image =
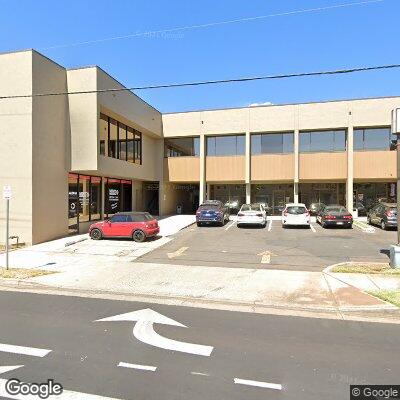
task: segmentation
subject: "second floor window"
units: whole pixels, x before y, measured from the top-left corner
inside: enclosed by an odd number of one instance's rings
[[[164,145],[165,151],[165,157],[169,157],[192,156],[199,156],[200,152],[200,141],[199,137],[185,137],[181,138],[171,138],[165,139]]]
[[[100,143],[100,154],[106,156],[137,164],[142,164],[142,134],[138,131],[114,119],[103,114],[100,114],[100,131],[99,135]]]
[[[390,140],[396,138],[391,136],[391,128],[367,128],[365,129],[354,129],[354,150],[390,150]]]
[[[346,151],[346,130],[332,130],[330,131],[315,131],[301,132],[300,135],[299,142],[300,152],[327,152]]]
[[[207,137],[207,156],[230,156],[245,155],[245,135],[230,135],[228,136],[211,136]]]
[[[292,153],[293,151],[294,133],[267,133],[263,134],[251,134],[251,155],[264,154],[273,154]]]

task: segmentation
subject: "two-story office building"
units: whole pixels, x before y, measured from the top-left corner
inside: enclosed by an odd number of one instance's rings
[[[219,199],[227,203],[234,211],[244,202],[264,202],[276,213],[289,201],[340,203],[352,210],[355,202],[368,206],[380,198],[396,198],[396,156],[389,149],[390,139],[391,110],[400,106],[400,97],[334,101],[319,103],[278,105],[162,114],[130,91],[97,66],[67,70],[34,50],[0,54],[0,187],[11,184],[13,192],[11,203],[11,234],[28,243],[37,243],[76,232],[85,232],[89,224],[119,211],[144,210],[160,215],[175,214],[177,205],[182,205],[185,213],[193,212],[201,201],[207,198]],[[5,223],[5,204],[0,206],[0,233]]]

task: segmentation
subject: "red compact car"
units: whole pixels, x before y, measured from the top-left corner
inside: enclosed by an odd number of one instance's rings
[[[160,230],[157,220],[147,212],[122,212],[114,214],[111,218],[92,224],[89,229],[89,234],[92,239],[99,240],[103,238],[118,237],[118,238],[127,237],[131,238],[137,242],[144,242],[146,238],[156,236]]]

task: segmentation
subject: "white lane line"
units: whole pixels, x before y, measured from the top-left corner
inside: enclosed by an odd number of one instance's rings
[[[234,378],[234,383],[237,384],[252,386],[266,388],[277,390],[282,390],[282,385],[280,384],[271,383],[259,381],[250,380],[246,380],[237,378]]]
[[[235,223],[237,221],[232,221],[230,225],[228,225],[225,229],[226,231],[232,227]]]
[[[17,354],[28,355],[38,357],[43,357],[45,356],[53,350],[51,350],[43,349],[30,347],[26,347],[13,345],[5,344],[0,343],[0,352],[4,352]]]
[[[190,374],[194,375],[207,376],[211,376],[207,373],[204,373],[192,371],[191,373],[190,371]]]
[[[91,394],[66,390],[64,389],[60,395],[50,396],[52,398],[59,400],[121,400],[115,398],[107,397]],[[20,400],[38,400],[38,395],[31,395],[21,394],[13,395],[8,393],[5,388],[8,379],[0,379],[0,397],[2,398]],[[25,383],[27,382],[21,382],[21,385]]]
[[[316,233],[316,230],[314,226],[310,223],[310,227],[313,233]]]
[[[126,368],[142,370],[151,371],[156,371],[157,367],[144,365],[127,363],[125,362],[120,362],[118,365],[118,367],[122,367]]]
[[[272,220],[269,220],[268,231],[270,232],[272,230],[272,226],[273,222]]]

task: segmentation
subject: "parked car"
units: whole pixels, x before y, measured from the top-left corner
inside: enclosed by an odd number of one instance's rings
[[[299,226],[310,226],[310,212],[303,203],[287,203],[282,213],[282,227],[294,225]]]
[[[380,226],[384,230],[391,228],[397,228],[397,205],[394,203],[378,203],[368,211],[367,220],[368,224],[375,224]]]
[[[359,202],[356,202],[354,205],[353,210],[356,211],[357,209],[358,214],[356,215],[361,216],[366,216],[367,214],[367,210],[363,203]]]
[[[266,210],[262,204],[256,203],[251,204],[243,204],[240,209],[237,215],[237,226],[248,225],[260,225],[264,227],[266,226],[267,218]]]
[[[91,225],[89,229],[89,234],[92,239],[98,240],[105,238],[119,237],[117,238],[127,237],[131,238],[136,242],[144,242],[147,238],[155,236],[159,233],[160,229],[157,221],[153,216],[146,212],[120,212],[115,214],[110,218],[103,221],[97,222]]]
[[[229,209],[223,205],[221,201],[215,200],[208,200],[200,205],[196,212],[196,218],[197,226],[200,226],[204,224],[209,224],[216,223],[222,226],[229,220]]]
[[[317,215],[321,209],[325,206],[325,204],[320,202],[315,202],[317,203],[311,203],[309,207],[310,214],[313,215]]]
[[[353,222],[353,217],[344,206],[338,205],[327,205],[321,209],[317,216],[317,220],[323,228],[330,226],[342,226],[351,229]]]

